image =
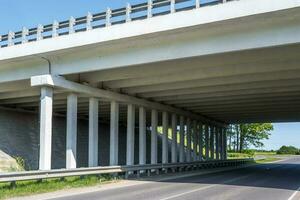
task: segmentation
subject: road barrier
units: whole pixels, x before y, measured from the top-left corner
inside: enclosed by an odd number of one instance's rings
[[[246,164],[253,161],[253,159],[233,159],[231,160],[222,160],[200,161],[181,163],[155,164],[138,165],[128,166],[119,166],[97,167],[82,168],[72,169],[61,169],[45,171],[33,171],[17,172],[1,174],[0,177],[0,183],[8,183],[10,182],[13,186],[18,181],[38,180],[58,178],[63,178],[73,176],[98,175],[103,174],[111,174],[115,175],[120,174],[124,174],[126,179],[131,174],[136,174],[138,177],[142,172],[150,176],[153,172],[159,173],[160,171],[167,172],[172,169],[172,172],[186,170],[205,168],[225,167],[234,166],[238,166]]]

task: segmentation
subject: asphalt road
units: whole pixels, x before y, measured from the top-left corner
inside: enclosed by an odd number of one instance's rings
[[[300,200],[300,194],[296,192],[300,186],[300,156],[283,161],[271,164],[267,164],[229,171],[203,175],[197,175],[189,177],[179,178],[163,181],[155,181],[147,183],[108,189],[84,194],[79,194],[61,198],[56,198],[56,200],[96,200],[100,199],[111,200],[141,200],[145,199],[154,200],[177,200],[181,199],[192,200],[200,199],[211,200]]]

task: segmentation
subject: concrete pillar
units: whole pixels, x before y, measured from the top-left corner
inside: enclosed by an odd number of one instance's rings
[[[187,155],[186,160],[187,162],[191,162],[191,122],[190,118],[188,118],[186,124],[187,129],[186,127],[187,135]]]
[[[202,161],[203,159],[203,127],[202,123],[199,123],[198,136],[199,134],[198,142],[199,140],[199,161]]]
[[[134,156],[135,132],[135,107],[133,104],[129,104],[127,108],[128,109],[127,114],[127,143],[126,160],[126,165],[134,165]]]
[[[77,155],[77,95],[72,93],[68,95],[67,100],[67,127],[66,150],[66,168],[69,169],[73,169],[77,167],[76,157]]]
[[[151,128],[152,126],[151,133],[151,164],[157,164],[157,135],[158,119],[158,114],[157,110],[153,109],[151,112]]]
[[[99,103],[98,99],[94,98],[90,98],[89,101],[89,158],[88,156],[89,160],[88,161],[89,167],[94,167],[98,166],[98,119]]]
[[[193,122],[193,132],[192,130],[193,136],[193,161],[197,161],[198,159],[198,133],[197,122],[195,119]]]
[[[172,150],[171,148],[172,154],[172,163],[176,163],[178,162],[177,155],[177,118],[176,114],[172,114]]]
[[[184,157],[185,159],[184,144],[185,139],[184,134],[184,117],[182,116],[180,116],[180,128],[179,132],[180,136],[180,143],[179,158],[179,162],[183,162],[185,161]]]
[[[218,156],[220,155],[219,152],[219,144],[220,146],[219,141],[219,128],[217,127],[215,127],[215,152],[216,160],[219,160],[220,157]]]
[[[139,107],[139,164],[142,165],[146,164],[146,111],[144,107]]]
[[[209,144],[209,125],[206,124],[205,127],[205,159],[206,161],[209,160],[209,149],[210,151]]]
[[[42,170],[50,170],[51,168],[52,136],[52,124],[53,102],[53,88],[49,87],[42,87],[41,89],[40,110],[40,142],[39,163],[39,169]]]
[[[214,144],[214,127],[212,126],[210,126],[210,159],[213,160],[214,158],[214,147],[215,149]]]
[[[167,112],[163,112],[162,117],[163,134],[162,137],[162,163],[168,163],[168,114]]]
[[[111,104],[110,123],[110,166],[118,165],[118,141],[119,123],[119,103],[115,101],[112,101]]]
[[[226,161],[227,157],[227,129],[225,128],[223,129],[224,133],[224,158]]]
[[[220,159],[223,160],[224,160],[224,152],[223,154],[224,150],[224,148],[223,144],[224,146],[223,137],[224,139],[223,134],[223,130],[222,132],[223,128],[220,128],[219,130],[220,134],[219,132],[220,136],[219,134],[220,140],[219,138],[220,142],[219,140],[220,146]]]

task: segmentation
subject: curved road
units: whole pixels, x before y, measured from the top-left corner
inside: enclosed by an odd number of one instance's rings
[[[300,157],[294,157],[283,161],[271,164],[267,164],[255,166],[229,171],[203,175],[197,175],[189,177],[179,178],[163,181],[155,181],[147,183],[121,187],[117,188],[112,188],[84,194],[75,194],[71,196],[59,198],[55,200],[96,200],[100,199],[111,200],[140,200],[144,199],[155,200],[178,200],[182,199],[191,200],[197,199],[214,200],[300,200],[300,195],[297,191],[300,186]]]

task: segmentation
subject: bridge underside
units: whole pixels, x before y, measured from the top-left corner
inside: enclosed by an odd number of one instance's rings
[[[80,83],[87,84],[91,86],[161,103],[197,113],[219,121],[227,123],[272,122],[285,122],[300,121],[300,72],[299,57],[300,45],[294,45],[280,46],[269,48],[257,49],[213,55],[175,60],[113,69],[74,74],[65,76],[69,80]],[[39,107],[40,92],[38,88],[32,88],[28,80],[16,82],[11,82],[1,85],[0,105],[6,107],[37,111]],[[55,91],[53,108],[55,113],[66,114],[68,91],[59,89]],[[78,112],[80,117],[88,117],[89,98],[83,94],[78,98]],[[100,100],[99,113],[100,120],[109,121],[110,113],[110,102]],[[126,123],[127,105],[120,105],[120,120]]]

